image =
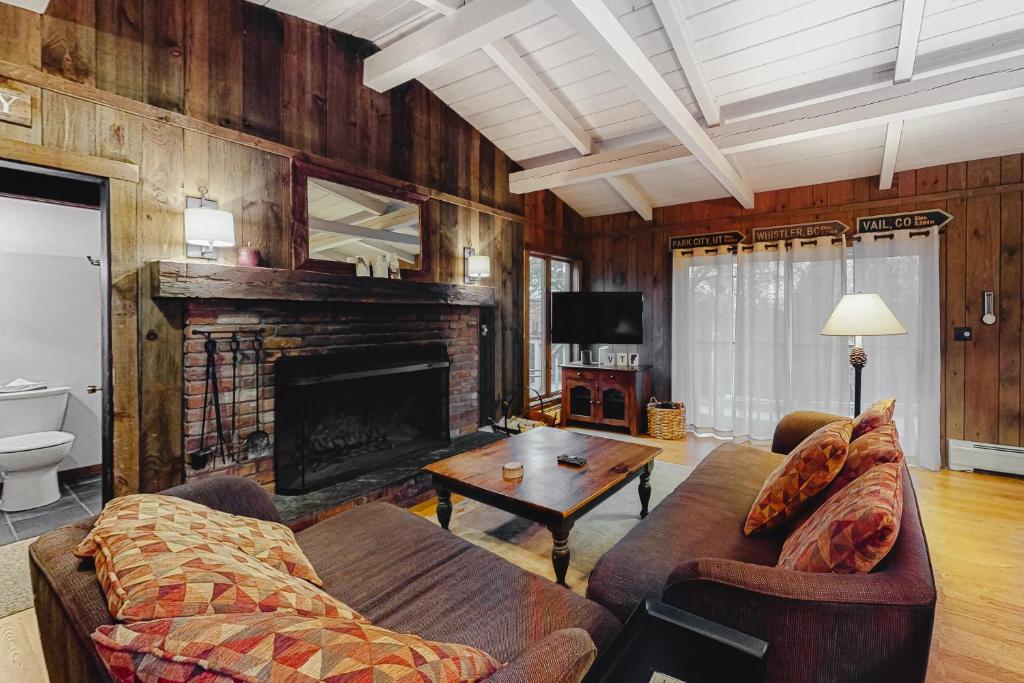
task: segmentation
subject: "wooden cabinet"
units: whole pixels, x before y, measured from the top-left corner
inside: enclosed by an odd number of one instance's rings
[[[563,425],[573,422],[587,423],[629,428],[631,435],[637,435],[646,430],[646,415],[645,406],[650,394],[650,366],[628,367],[602,367],[577,364],[567,364],[562,367],[562,395],[561,420]]]

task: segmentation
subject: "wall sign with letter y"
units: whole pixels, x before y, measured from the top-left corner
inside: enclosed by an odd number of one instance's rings
[[[0,81],[0,122],[4,122],[29,127],[33,126],[33,95],[31,87],[8,81]]]

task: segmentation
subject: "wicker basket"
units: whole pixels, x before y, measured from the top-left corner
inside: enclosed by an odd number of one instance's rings
[[[648,432],[652,437],[669,440],[680,440],[686,438],[686,409],[683,403],[667,402],[663,403],[652,397],[647,406],[647,412]]]

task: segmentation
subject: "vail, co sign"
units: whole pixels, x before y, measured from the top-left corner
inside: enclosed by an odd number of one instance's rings
[[[857,218],[858,233],[868,233],[887,232],[896,230],[940,228],[944,226],[954,217],[950,214],[940,209],[924,210]]]

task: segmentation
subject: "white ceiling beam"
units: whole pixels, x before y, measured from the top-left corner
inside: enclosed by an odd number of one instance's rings
[[[628,175],[612,176],[606,179],[615,190],[644,220],[649,221],[653,220],[653,207],[651,201],[643,190],[633,177]]]
[[[501,38],[481,48],[523,93],[581,154],[590,154],[592,150],[592,138],[578,122],[576,118],[544,83],[508,40]],[[458,8],[457,0],[415,0],[417,3],[447,16],[456,12]]]
[[[724,124],[711,131],[711,138],[723,154],[734,154],[886,124],[896,121],[930,116],[1024,96],[1024,57],[1018,57],[973,67],[766,115]],[[553,188],[603,178],[655,169],[685,160],[693,156],[686,146],[665,140],[610,151],[517,172],[510,175],[510,189],[517,193]]]
[[[420,236],[391,232],[382,233],[380,230],[352,225],[337,221],[328,221],[312,217],[309,220],[309,228],[315,230],[364,239],[373,239],[402,244],[414,245],[419,246],[421,242]]]
[[[704,71],[703,64],[696,51],[694,41],[690,32],[680,0],[654,0],[654,5],[662,21],[678,61],[708,126],[717,126],[721,121],[719,105]]]
[[[912,79],[917,54],[925,4],[925,0],[903,0],[903,4],[899,40],[894,75],[894,83],[901,83]]]
[[[903,119],[890,122],[887,126],[880,176],[879,190],[889,190],[892,186],[893,180],[903,127]]]
[[[378,216],[385,213],[388,208],[388,202],[369,193],[330,181],[318,178],[311,178],[310,181],[331,193],[340,196],[357,205],[366,211]]]
[[[50,0],[0,0],[0,2],[41,14],[46,12]]]
[[[521,30],[549,16],[549,10],[542,0],[476,0],[453,13],[393,43],[364,60],[364,84],[381,93],[486,46],[496,40]]]
[[[754,206],[754,193],[752,187],[736,170],[712,141],[665,80],[602,0],[551,0],[557,12],[597,53],[682,144],[686,146],[715,179],[747,209]]]

